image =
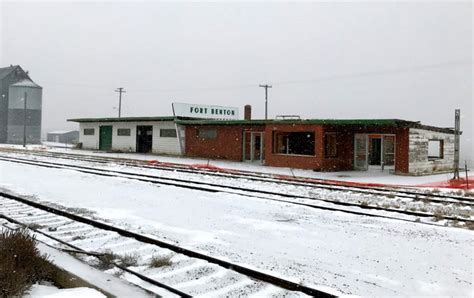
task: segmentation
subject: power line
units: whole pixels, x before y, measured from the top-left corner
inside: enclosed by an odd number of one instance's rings
[[[193,91],[208,90],[212,91],[213,90],[221,90],[238,89],[251,88],[255,88],[255,84],[245,84],[243,85],[229,85],[217,87],[196,87],[188,88],[166,89],[132,89],[132,91],[137,93],[144,92],[172,92],[189,91]]]
[[[305,80],[301,80],[283,81],[272,83],[275,85],[300,84],[305,83],[314,83],[323,81],[327,81],[341,79],[349,79],[354,78],[374,76],[395,74],[400,73],[421,71],[429,69],[456,66],[469,65],[473,64],[472,60],[462,60],[460,61],[454,61],[435,64],[413,66],[409,67],[394,68],[390,69],[374,71],[363,72],[357,73],[351,73],[329,76],[312,79]]]
[[[323,76],[318,78],[295,80],[279,81],[273,82],[273,85],[284,85],[297,84],[316,83],[325,81],[340,80],[376,76],[387,75],[410,72],[417,72],[431,69],[451,67],[470,65],[473,64],[472,60],[459,60],[457,61],[444,62],[435,64],[417,65],[413,66],[387,69],[354,73],[339,74],[328,76]],[[154,92],[158,93],[190,91],[207,91],[218,90],[241,89],[255,88],[255,84],[242,84],[238,85],[227,85],[212,87],[201,87],[181,88],[159,89],[129,89],[128,92],[139,93],[143,93]],[[82,88],[87,87],[91,89],[110,89],[105,85],[81,83],[55,82],[48,83],[44,81],[43,84],[52,85],[76,86]]]

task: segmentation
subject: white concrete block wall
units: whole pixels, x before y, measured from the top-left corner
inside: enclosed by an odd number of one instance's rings
[[[133,122],[124,122],[120,123],[102,124],[103,125],[112,125],[112,150],[119,150],[125,152],[136,152],[136,129],[137,123]],[[118,136],[118,129],[130,129],[130,136]]]
[[[453,169],[454,157],[454,135],[445,133],[415,128],[409,128],[409,174],[420,175],[441,172],[451,171]],[[428,141],[433,139],[434,140],[444,140],[443,159],[428,160]]]
[[[160,129],[176,129],[174,122],[168,121],[157,121],[153,122],[96,122],[80,123],[80,141],[84,149],[91,149],[95,150],[99,149],[99,136],[100,126],[112,125],[112,150],[118,150],[126,152],[136,152],[136,131],[137,126],[145,125],[149,125],[153,126],[153,136],[152,151],[153,153],[162,154],[181,155],[181,151],[178,138],[160,137]],[[119,136],[117,132],[120,129],[130,129],[130,136]],[[84,135],[84,128],[94,128],[95,131],[93,136]],[[182,138],[184,135],[184,130],[182,127],[181,130]]]
[[[91,150],[99,149],[99,127],[97,123],[80,123],[79,142],[82,143],[82,147],[85,149],[93,149]],[[94,130],[94,135],[84,135],[84,129],[86,129],[87,128],[93,128]]]
[[[158,122],[153,125],[153,143],[152,147],[153,149],[153,153],[159,153],[177,155],[181,155],[181,152],[178,137],[174,138],[166,137],[160,137],[160,129],[176,129],[175,122],[166,122]]]

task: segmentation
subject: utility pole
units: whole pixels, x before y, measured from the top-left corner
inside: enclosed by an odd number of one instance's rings
[[[24,95],[24,117],[23,137],[23,146],[25,149],[26,145],[26,133],[27,109],[27,92],[25,92]]]
[[[265,88],[265,120],[269,119],[268,118],[268,88],[272,88],[272,86],[267,84],[263,85],[259,85],[259,87]]]
[[[122,93],[126,93],[126,92],[123,87],[120,87],[118,88],[114,91],[119,93],[119,103],[118,114],[118,118],[122,117],[121,116],[121,107]]]
[[[459,179],[459,160],[460,140],[460,109],[456,109],[455,112],[455,129],[454,134],[455,132],[454,149],[454,175],[453,179]]]

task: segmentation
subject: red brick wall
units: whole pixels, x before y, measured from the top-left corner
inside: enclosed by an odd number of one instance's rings
[[[186,126],[185,139],[185,152],[186,156],[195,157],[200,157],[214,159],[223,159],[241,161],[242,159],[242,138],[244,130],[255,131],[263,131],[264,127],[256,125],[248,125],[244,126],[238,125],[192,125]],[[202,139],[198,137],[198,128],[213,129],[217,129],[217,137],[214,139]]]
[[[401,173],[408,173],[409,169],[409,128],[401,128],[397,129],[396,136],[396,141],[395,164],[395,171]]]
[[[287,167],[327,171],[353,170],[354,133],[387,133],[396,135],[396,152],[395,171],[402,173],[408,173],[408,129],[389,127],[360,127],[352,126],[344,127],[338,126],[279,124],[269,124],[265,126],[261,125],[219,125],[215,126],[209,125],[200,125],[186,126],[186,135],[185,152],[186,156],[242,161],[242,137],[244,130],[253,131],[264,131],[265,164],[270,166]],[[273,131],[290,132],[299,132],[310,131],[315,133],[315,156],[310,156],[289,155],[273,153]],[[337,158],[325,158],[324,137],[326,132],[337,132]],[[217,138],[204,140],[198,137],[197,128],[217,129]]]
[[[318,125],[303,125],[281,124],[274,125],[272,124],[268,124],[265,129],[265,164],[270,166],[289,167],[307,169],[316,169],[322,167],[321,155],[324,149],[322,139],[322,126]],[[315,132],[315,156],[289,155],[273,153],[273,131],[286,132]]]
[[[326,158],[324,155],[325,152],[323,150],[322,166],[319,170],[326,171],[330,171],[353,170],[353,158],[354,154],[353,150],[354,144],[354,134],[350,132],[325,127],[325,132],[336,132],[337,144],[337,157],[331,158]]]
[[[323,171],[334,171],[353,170],[354,146],[354,133],[360,133],[396,134],[396,154],[395,171],[403,173],[408,173],[408,130],[406,129],[391,127],[366,127],[348,126],[344,127],[340,126],[314,125],[267,125],[265,132],[265,146],[266,150],[265,163],[270,166],[290,167]],[[274,131],[290,132],[307,131],[315,132],[316,152],[315,156],[296,156],[273,153],[273,138],[272,136]],[[333,158],[325,158],[324,138],[326,132],[335,132],[337,135],[337,157]]]

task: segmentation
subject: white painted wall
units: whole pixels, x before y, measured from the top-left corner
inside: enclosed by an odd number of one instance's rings
[[[112,150],[118,150],[126,152],[136,152],[136,130],[137,122],[124,122],[122,123],[112,123],[107,125],[112,125]],[[130,136],[118,136],[118,129],[130,129]]]
[[[426,130],[421,129],[409,128],[409,174],[420,175],[440,172],[453,171],[454,155],[454,135],[450,134]],[[429,139],[444,140],[444,155],[443,159],[429,160],[428,157],[428,143]]]
[[[178,138],[160,137],[160,129],[175,129],[175,123],[171,121],[149,121],[147,122],[96,122],[80,123],[80,136],[79,142],[81,142],[84,149],[90,149],[95,150],[99,149],[99,132],[100,126],[112,125],[112,150],[118,150],[128,152],[136,152],[136,127],[142,125],[149,125],[153,126],[153,135],[152,152],[155,153],[160,154],[181,155],[181,150],[179,144]],[[130,136],[118,136],[117,129],[130,129],[131,131]],[[84,128],[95,128],[95,134],[91,136],[84,135]],[[184,141],[184,128],[180,127],[180,132],[181,130],[182,141]]]
[[[156,122],[153,126],[153,143],[152,147],[153,153],[157,153],[177,155],[181,155],[181,151],[180,149],[178,137],[174,138],[160,138],[160,129],[176,129],[175,122]]]
[[[90,149],[94,150],[99,148],[99,125],[96,123],[80,123],[79,127],[80,127],[79,140],[80,144],[81,142],[84,149]],[[94,128],[94,135],[84,135],[84,129],[86,129],[87,128]]]

